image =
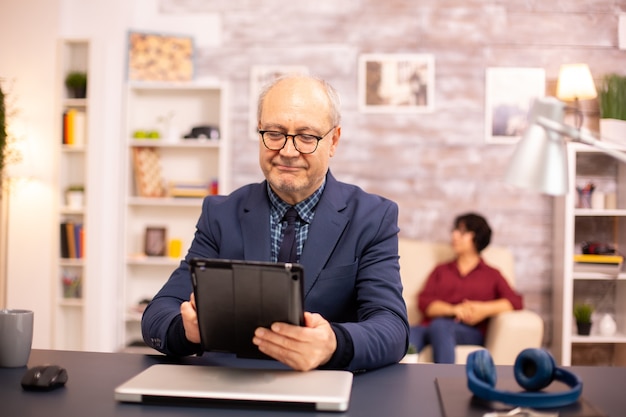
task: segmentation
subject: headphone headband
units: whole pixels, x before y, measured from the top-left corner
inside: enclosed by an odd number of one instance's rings
[[[495,389],[496,373],[492,358],[487,350],[472,352],[468,357],[466,368],[468,389],[478,397],[490,401],[496,401],[516,406],[535,408],[553,408],[566,406],[577,401],[582,392],[582,382],[578,376],[568,370],[556,367],[553,358],[545,349],[525,349],[518,356],[515,362],[514,371],[516,380],[521,386],[530,391],[518,392],[505,391]],[[560,392],[549,392],[539,391],[554,380],[562,382],[569,386],[571,390]]]

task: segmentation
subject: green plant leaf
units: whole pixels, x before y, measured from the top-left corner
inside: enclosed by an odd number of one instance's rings
[[[608,118],[622,120],[626,120],[626,76],[618,74],[612,73],[604,76],[602,80],[602,83],[598,91],[601,118]]]

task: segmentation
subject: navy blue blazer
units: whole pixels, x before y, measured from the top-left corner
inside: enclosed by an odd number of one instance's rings
[[[351,336],[355,353],[347,369],[354,370],[371,369],[397,362],[406,352],[408,344],[408,323],[399,271],[398,242],[398,204],[381,197],[367,193],[356,186],[338,182],[329,171],[324,191],[317,206],[299,262],[304,268],[305,310],[321,314],[326,320],[345,329]],[[192,289],[187,260],[196,257],[271,261],[270,224],[270,203],[265,182],[243,186],[227,196],[210,196],[205,198],[193,241],[185,259],[175,271],[144,312],[142,327],[144,338],[153,348],[169,354],[166,339],[169,324],[180,312],[180,304],[189,299]]]

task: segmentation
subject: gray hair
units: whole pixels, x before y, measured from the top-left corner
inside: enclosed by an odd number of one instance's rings
[[[267,95],[272,88],[282,81],[288,79],[298,79],[296,78],[308,79],[316,81],[322,86],[328,98],[330,106],[330,112],[329,116],[332,126],[338,126],[341,121],[341,114],[340,110],[341,102],[339,94],[333,86],[332,86],[326,81],[318,77],[296,73],[283,75],[267,83],[262,89],[259,95],[257,106],[257,122],[260,121],[264,101]]]

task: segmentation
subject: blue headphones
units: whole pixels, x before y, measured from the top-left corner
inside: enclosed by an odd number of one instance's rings
[[[527,391],[519,392],[504,391],[495,389],[497,376],[495,366],[489,352],[484,349],[473,352],[468,356],[466,364],[467,382],[469,390],[478,397],[490,401],[498,401],[510,405],[534,408],[553,408],[566,406],[577,401],[582,391],[582,381],[573,373],[562,368],[557,367],[554,359],[547,350],[530,348],[522,351],[516,359],[514,366],[514,375],[518,384]],[[558,392],[540,392],[554,380],[560,381],[572,388],[568,391]]]

